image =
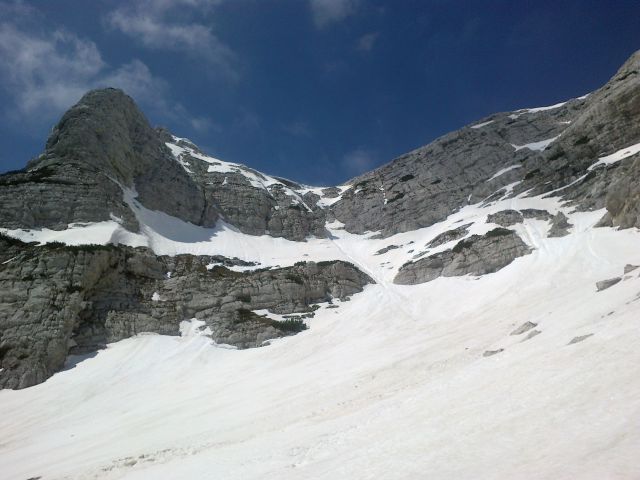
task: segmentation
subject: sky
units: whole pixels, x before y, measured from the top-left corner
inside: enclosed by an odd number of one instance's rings
[[[640,0],[465,0],[135,0],[60,0],[18,1],[0,0],[0,171],[16,170],[42,151],[48,134],[65,110],[78,101],[87,90],[107,86],[120,87],[135,99],[153,126],[166,126],[177,136],[188,137],[209,154],[221,159],[246,164],[258,170],[313,185],[335,185],[383,164],[442,135],[498,111],[549,105],[593,91],[605,83],[634,51],[640,49]]]

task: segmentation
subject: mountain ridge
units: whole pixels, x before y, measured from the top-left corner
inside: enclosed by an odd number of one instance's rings
[[[636,52],[601,90],[557,105],[494,114],[439,138],[339,187],[311,187],[258,172],[250,167],[209,157],[189,140],[175,136],[165,129],[153,129],[130,97],[116,88],[90,91],[63,116],[50,135],[43,154],[21,171],[0,175],[0,234],[9,254],[0,268],[0,281],[8,292],[4,302],[0,348],[2,355],[1,385],[25,387],[43,381],[62,366],[72,340],[78,345],[87,328],[95,333],[94,347],[126,337],[109,329],[131,321],[130,336],[142,330],[176,333],[179,322],[196,314],[206,321],[214,340],[244,348],[287,333],[265,323],[248,335],[238,312],[260,310],[306,315],[319,302],[332,302],[335,283],[358,280],[345,298],[368,284],[416,285],[445,277],[482,276],[503,269],[539,248],[528,230],[531,221],[548,225],[544,238],[565,237],[576,229],[573,214],[593,212],[601,216],[596,225],[627,228],[640,226],[637,203],[640,165],[634,146],[640,143],[640,52]],[[271,295],[271,303],[242,301],[233,296],[213,306],[187,307],[178,302],[170,309],[149,308],[149,281],[129,282],[126,292],[105,288],[96,297],[95,282],[75,282],[72,278],[55,279],[44,246],[70,244],[59,262],[75,264],[84,244],[113,245],[100,262],[117,267],[123,275],[132,275],[128,262],[162,266],[163,274],[149,277],[155,293],[174,290],[171,264],[161,258],[185,255],[190,266],[183,274],[197,291],[214,268],[238,272],[250,289],[252,271],[284,268],[286,272],[272,281],[292,298]],[[47,301],[34,308],[19,291],[43,291],[60,305],[77,293],[74,310],[64,314],[60,328],[28,320],[30,332],[15,319],[57,315]],[[347,264],[314,297],[296,285],[306,285],[297,272],[300,263],[310,268],[336,261]],[[357,260],[350,248],[361,241],[373,255]],[[95,301],[113,308],[113,315],[93,315]],[[79,262],[81,274],[93,279],[91,262]],[[40,335],[49,340],[30,348],[28,338]],[[240,288],[239,299],[252,297]],[[95,318],[95,324],[86,325],[86,318]],[[38,265],[26,261],[36,255]],[[48,358],[47,349],[59,352]]]
[[[210,478],[212,470],[229,479],[401,478],[518,478],[637,478],[639,383],[633,366],[640,361],[638,315],[640,282],[640,55],[637,51],[601,89],[563,104],[498,113],[444,136],[340,187],[311,187],[208,156],[188,140],[151,127],[123,92],[90,92],[86,100],[69,111],[52,134],[43,155],[22,171],[0,175],[0,457],[5,478]]]

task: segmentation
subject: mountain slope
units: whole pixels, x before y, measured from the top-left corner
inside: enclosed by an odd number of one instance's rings
[[[122,91],[93,91],[65,115],[50,139],[45,154],[21,172],[0,176],[0,287],[0,382],[5,387],[28,389],[0,391],[3,475],[7,478],[315,478],[637,478],[640,474],[635,459],[640,443],[640,385],[630,365],[637,363],[639,278],[638,187],[640,179],[640,51],[600,90],[562,104],[492,115],[336,188],[309,187],[207,156],[189,141],[149,126]],[[292,336],[285,322],[290,314],[310,327]],[[100,122],[112,118],[119,125],[100,138]]]

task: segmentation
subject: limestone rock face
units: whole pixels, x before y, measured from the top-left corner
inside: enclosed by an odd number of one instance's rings
[[[551,227],[548,236],[551,237],[562,237],[568,235],[569,231],[572,226],[568,221],[568,218],[561,212],[560,212],[552,218],[551,223]]]
[[[383,237],[428,226],[444,219],[453,211],[472,203],[483,202],[487,204],[496,199],[525,193],[531,196],[554,192],[572,202],[580,211],[606,207],[609,212],[608,224],[626,228],[638,225],[640,198],[640,160],[637,154],[626,162],[589,169],[601,157],[640,142],[640,52],[636,52],[607,84],[590,95],[574,99],[554,108],[530,109],[492,115],[473,125],[444,136],[427,145],[400,157],[386,165],[349,182],[352,186],[330,210],[349,232],[379,231]]]
[[[326,237],[325,223],[326,212],[315,205],[319,197],[310,192],[304,194],[299,191],[304,190],[302,186],[286,180],[269,178],[261,173],[242,165],[218,161],[212,158],[203,159],[204,154],[194,145],[184,140],[175,141],[171,138],[166,139],[183,149],[176,158],[196,184],[201,185],[205,196],[224,220],[248,235],[268,235],[302,242],[308,237]]]
[[[527,144],[557,137],[585,107],[585,100],[574,100],[556,109],[534,112],[498,113],[473,125],[444,136],[427,145],[400,157],[380,168],[351,181],[352,186],[331,209],[337,219],[344,223],[349,232],[380,231],[383,237],[429,226],[447,217],[452,212],[468,204],[491,200],[492,195],[504,196],[508,185],[521,182],[544,161],[545,152],[522,147]]]
[[[596,288],[598,292],[601,291],[605,290],[620,282],[623,279],[620,277],[615,277],[613,278],[604,280],[596,282]]]
[[[426,246],[429,248],[434,248],[449,242],[452,241],[457,240],[467,235],[468,229],[471,224],[466,224],[455,228],[442,233],[433,238]]]
[[[518,257],[529,254],[531,250],[514,231],[502,228],[497,228],[484,235],[474,235],[461,241],[453,248],[403,265],[394,280],[395,284],[410,285],[428,282],[442,276],[482,275],[495,272],[508,265]]]
[[[137,226],[134,216],[123,200],[122,187],[136,188],[139,200],[148,208],[161,211],[198,225],[213,226],[217,217],[215,210],[207,206],[202,188],[195,183],[173,159],[169,151],[130,97],[115,89],[104,89],[89,92],[65,114],[53,130],[46,144],[45,152],[29,164],[26,171],[0,176],[0,218],[4,228],[25,228],[42,227],[62,229],[75,222],[94,222],[110,220],[112,215],[124,219],[126,227],[135,231]],[[45,191],[45,199],[41,198],[40,191]],[[16,209],[16,196],[21,205]]]
[[[137,233],[139,226],[123,195],[123,189],[134,190],[140,203],[148,209],[160,211],[196,225],[212,228],[220,218],[250,235],[268,235],[301,241],[310,236],[325,237],[325,211],[315,207],[314,197],[307,194],[308,205],[296,190],[303,187],[284,180],[275,185],[262,186],[250,181],[244,173],[250,171],[252,177],[266,179],[263,175],[246,167],[227,173],[209,172],[209,164],[195,157],[177,159],[166,144],[175,139],[165,130],[152,128],[130,97],[115,88],[90,91],[63,116],[50,135],[44,153],[32,161],[25,170],[0,175],[0,227],[11,229],[49,228],[59,230],[67,228],[68,224],[108,221],[117,216],[126,229]],[[182,140],[196,156],[200,153],[194,145]]]
[[[522,213],[515,210],[504,210],[487,216],[487,223],[494,223],[499,225],[503,227],[507,227],[512,226],[519,223],[522,223],[524,218]]]
[[[68,354],[92,352],[108,344],[144,331],[178,336],[180,322],[192,318],[203,320],[211,328],[213,341],[245,348],[260,346],[267,340],[295,333],[301,325],[281,323],[255,314],[253,310],[265,309],[280,314],[312,312],[312,304],[339,298],[343,300],[373,281],[352,265],[342,262],[300,263],[293,267],[239,273],[220,265],[208,270],[206,266],[218,258],[187,255],[160,258],[147,249],[110,246],[67,247],[53,244],[39,247],[0,237],[0,338],[0,388],[23,388],[42,382],[62,367]]]
[[[589,170],[600,158],[640,142],[640,51],[632,55],[607,84],[582,100],[584,104],[580,114],[576,116],[563,132],[561,136],[544,151],[545,162],[539,164],[529,178],[516,187],[515,192],[520,192],[532,188],[531,194],[537,194],[562,188],[559,194],[583,211],[605,207],[609,212],[609,223],[626,228],[636,225],[636,209],[638,204],[635,197],[640,171],[637,165],[637,155],[627,160],[609,165],[601,165]]]
[[[124,201],[121,188],[107,176],[89,167],[78,164],[52,164],[48,165],[37,165],[24,171],[0,175],[0,226],[11,229],[49,228],[55,230],[62,230],[72,223],[85,223],[111,220],[111,214],[121,219],[124,227],[131,231],[137,231],[139,227],[136,218]]]

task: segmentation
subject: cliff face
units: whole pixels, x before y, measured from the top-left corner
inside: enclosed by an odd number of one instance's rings
[[[563,188],[562,197],[573,201],[580,209],[596,209],[606,206],[611,215],[613,224],[628,227],[637,224],[634,196],[638,191],[631,186],[639,184],[636,167],[627,166],[618,172],[618,166],[590,168],[599,158],[640,142],[640,52],[636,52],[602,88],[591,94],[551,108],[529,109],[492,115],[471,126],[443,136],[432,143],[400,157],[383,167],[352,180],[352,186],[332,208],[336,218],[344,223],[350,232],[379,231],[385,236],[429,226],[447,217],[452,211],[485,199],[495,193],[500,196],[505,193],[499,189],[518,182],[509,193],[514,196],[524,192],[531,196]],[[494,174],[502,168],[510,168],[499,176]]]
[[[460,207],[480,201],[516,182],[511,194],[538,194],[564,188],[562,195],[584,209],[608,207],[613,224],[628,227],[636,223],[634,208],[624,200],[636,193],[632,185],[636,168],[617,173],[615,168],[591,167],[599,158],[640,141],[640,53],[634,54],[605,86],[589,95],[549,108],[528,109],[492,115],[475,124],[444,136],[373,171],[347,182],[342,189],[315,189],[260,173],[247,167],[209,157],[185,139],[175,137],[165,130],[153,130],[130,97],[116,89],[92,90],[64,115],[47,141],[45,152],[24,171],[0,176],[0,216],[2,228],[66,228],[69,223],[106,221],[113,215],[123,219],[127,228],[136,232],[138,225],[121,192],[123,187],[135,189],[139,202],[149,209],[160,211],[194,224],[211,228],[220,219],[250,235],[267,235],[301,241],[308,237],[326,237],[325,220],[338,219],[350,233],[377,231],[384,237],[433,225]],[[499,176],[495,172],[509,168]]]
[[[217,257],[182,255],[174,257],[159,257],[147,249],[118,246],[89,246],[71,247],[55,244],[39,247],[0,237],[0,247],[4,253],[0,273],[0,388],[23,388],[42,382],[62,367],[67,355],[94,351],[110,343],[144,332],[178,336],[181,320],[197,319],[210,329],[209,335],[214,341],[242,348],[257,347],[271,339],[293,334],[305,329],[301,315],[313,316],[313,304],[347,298],[360,291],[371,279],[346,262],[304,263],[286,268],[240,272],[226,268],[246,263]],[[294,314],[282,322],[254,313],[254,310],[268,310],[276,314]]]

